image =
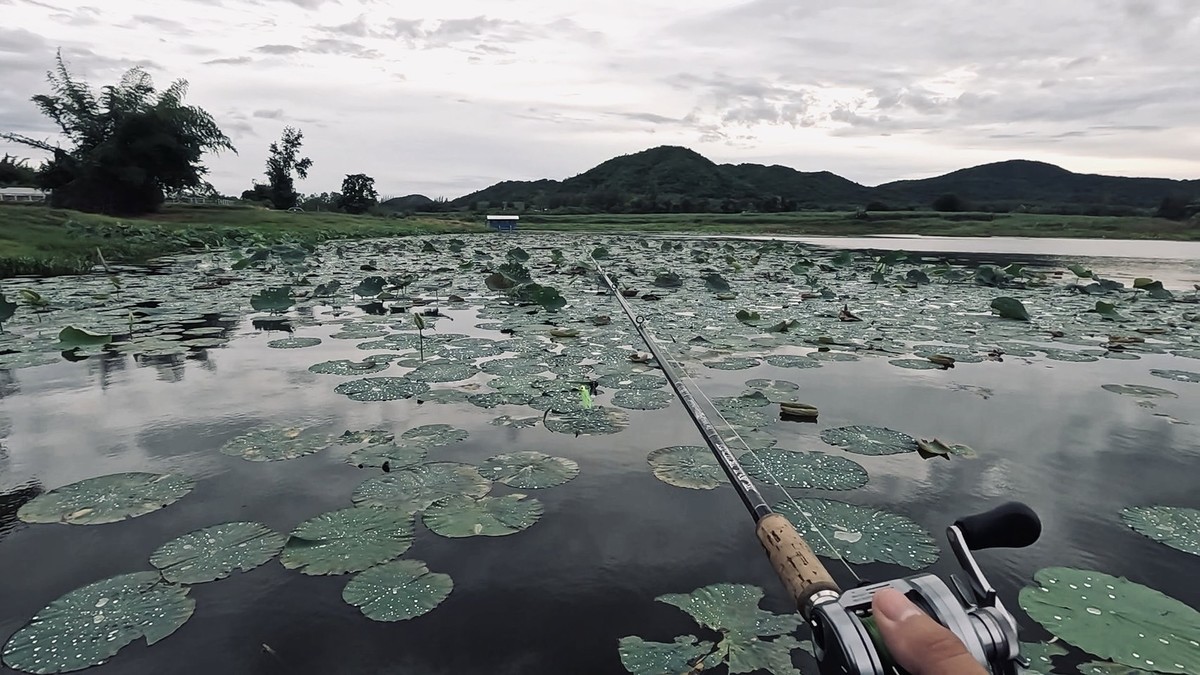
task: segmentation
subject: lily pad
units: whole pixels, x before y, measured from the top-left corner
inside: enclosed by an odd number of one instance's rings
[[[409,379],[421,382],[432,382],[436,383],[455,382],[468,379],[477,374],[479,370],[470,365],[458,362],[435,362],[426,363],[406,375]]]
[[[481,475],[475,466],[453,462],[437,462],[422,465],[369,478],[357,487],[352,496],[353,503],[360,506],[377,506],[413,512],[427,508],[436,501],[451,496],[483,497],[491,490],[491,483]]]
[[[444,424],[431,424],[412,428],[402,433],[400,437],[408,444],[432,447],[438,447],[459,443],[467,439],[470,433],[465,430]]]
[[[876,456],[914,452],[918,449],[916,439],[903,433],[886,428],[858,425],[824,430],[820,436],[823,441],[852,453]]]
[[[926,359],[894,359],[889,361],[891,365],[906,369],[917,370],[944,370],[945,368]]]
[[[21,506],[17,514],[20,520],[27,523],[64,523],[78,525],[90,525],[112,523],[154,512],[176,502],[192,490],[195,484],[191,479],[175,474],[132,473],[113,474],[87,479],[57,488],[38,496]]]
[[[433,610],[449,596],[453,588],[453,581],[449,575],[429,571],[425,563],[415,560],[397,560],[368,569],[356,575],[345,587],[342,596],[347,603],[360,609],[364,616],[375,621],[392,622],[407,620],[423,615]]]
[[[617,391],[612,400],[613,405],[622,408],[634,410],[657,410],[664,409],[670,406],[674,395],[664,391],[649,389],[629,389]]]
[[[1033,578],[1037,585],[1024,587],[1019,594],[1019,603],[1029,616],[1059,638],[1089,653],[1129,667],[1149,669],[1161,673],[1200,673],[1200,612],[1158,591],[1122,578],[1094,571],[1060,567],[1040,569]]]
[[[1030,661],[1030,668],[1023,671],[1021,675],[1049,675],[1053,672],[1054,666],[1052,661],[1053,657],[1066,655],[1068,651],[1056,642],[1040,643],[1029,643],[1021,642],[1020,647],[1020,655]]]
[[[577,435],[601,435],[618,433],[628,426],[628,416],[621,411],[599,406],[559,414],[551,413],[545,420],[545,427],[554,432]]]
[[[625,390],[652,390],[659,389],[667,385],[666,379],[657,375],[641,374],[634,374],[607,374],[598,378],[598,384],[605,388]]]
[[[648,454],[647,459],[656,478],[668,484],[681,488],[711,490],[723,484],[726,478],[719,464],[709,449],[697,446],[671,446],[653,450]]]
[[[284,548],[281,558],[282,565],[289,569],[299,569],[302,573],[312,575],[334,575],[360,571],[395,558],[407,551],[413,540],[413,518],[410,512],[399,510],[359,506],[322,514],[302,523],[293,531]]]
[[[578,463],[568,458],[556,457],[533,451],[519,451],[500,455],[487,459],[480,468],[480,474],[486,478],[519,489],[536,489],[554,487],[565,483],[576,477],[579,472]]]
[[[531,417],[517,418],[506,415],[502,415],[495,418],[491,421],[491,425],[509,427],[515,429],[521,429],[534,427],[541,421],[542,417]]]
[[[1156,369],[1149,372],[1153,376],[1178,382],[1196,383],[1200,383],[1200,373],[1177,370],[1160,370]]]
[[[819,452],[795,452],[782,449],[767,449],[745,454],[739,460],[749,474],[764,482],[789,488],[835,490],[850,490],[862,487],[869,481],[867,471],[859,464],[849,459]]]
[[[694,636],[677,636],[673,643],[650,642],[636,636],[622,637],[619,642],[619,652],[622,664],[626,670],[634,675],[673,675],[694,673],[707,668],[704,662],[710,658],[715,666],[720,662],[713,653],[714,643],[706,641],[700,641]]]
[[[383,377],[381,378],[365,378],[344,383],[335,388],[335,393],[342,394],[355,401],[390,401],[410,398],[426,393],[430,388],[428,384],[405,377]]]
[[[293,428],[268,428],[249,432],[233,439],[222,446],[220,450],[223,454],[238,457],[255,462],[285,461],[305,456],[319,452],[330,446],[330,440],[327,436],[311,434],[305,435],[303,429]]]
[[[821,367],[821,363],[807,356],[785,355],[773,355],[765,357],[766,362],[771,365],[776,367],[806,369],[817,368]]]
[[[362,444],[371,445],[389,443],[394,440],[394,433],[386,429],[369,429],[371,430],[354,431],[346,430],[339,439],[339,444],[344,445],[358,445]]]
[[[346,462],[361,468],[381,468],[386,465],[391,470],[407,468],[424,462],[428,452],[426,447],[418,445],[384,443],[370,445],[356,450],[347,457]]]
[[[1001,318],[1022,321],[1030,321],[1030,316],[1025,307],[1019,300],[1009,297],[998,297],[991,302],[991,309],[997,313]]]
[[[524,375],[534,375],[545,371],[549,368],[539,360],[531,358],[506,358],[488,361],[480,365],[480,370],[486,373],[505,376]]]
[[[522,494],[515,493],[497,497],[483,497],[477,499],[465,496],[448,497],[433,504],[423,513],[423,521],[430,530],[444,537],[455,538],[478,536],[493,537],[511,535],[529,528],[539,520],[545,509],[540,501]]]
[[[885,562],[900,565],[912,569],[920,569],[937,561],[940,552],[933,538],[915,522],[904,516],[887,511],[833,500],[810,498],[803,498],[776,505],[776,510],[789,519],[818,555],[834,558],[839,554],[851,563]]]
[[[1096,661],[1081,664],[1077,667],[1077,671],[1082,675],[1162,675],[1156,671],[1145,670],[1126,666],[1110,662]]]
[[[732,371],[749,369],[760,365],[760,361],[756,358],[742,357],[732,357],[714,361],[707,361],[702,364],[711,369]]]
[[[164,582],[159,572],[138,572],[118,576],[93,583],[65,594],[41,610],[22,628],[9,639],[2,652],[3,663],[9,667],[31,673],[60,673],[74,671],[102,664],[138,638],[145,638],[147,644],[152,645],[171,635],[192,616],[196,602],[187,596],[188,588]]]
[[[1126,524],[1136,531],[1152,539],[1182,551],[1200,556],[1200,510],[1182,507],[1158,506],[1147,507],[1132,507],[1123,509],[1121,515]]]
[[[164,578],[172,583],[191,584],[202,583],[224,578],[236,569],[248,571],[264,564],[281,552],[286,541],[285,537],[256,522],[231,522],[195,531],[166,543],[151,555],[150,563],[161,571]]]
[[[1177,394],[1168,390],[1145,385],[1134,385],[1106,384],[1101,387],[1107,391],[1121,395],[1147,399],[1158,398],[1178,398]]]
[[[292,338],[281,339],[268,342],[267,347],[277,349],[294,349],[314,347],[322,343],[321,338],[309,337],[296,337]]]
[[[392,359],[397,358],[393,355],[372,355],[360,361],[346,360],[336,360],[319,363],[310,366],[308,370],[313,373],[346,376],[372,374],[383,371],[390,367]]]
[[[796,393],[801,387],[793,382],[785,380],[761,379],[746,380],[746,385],[749,389],[761,392],[770,401],[775,403],[795,401]]]

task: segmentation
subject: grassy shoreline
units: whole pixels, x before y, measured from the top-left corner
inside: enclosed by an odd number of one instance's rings
[[[0,205],[0,277],[85,273],[99,262],[98,250],[108,262],[141,263],[159,256],[210,247],[244,246],[288,241],[313,244],[333,239],[361,239],[424,234],[488,232],[481,215],[443,214],[390,218],[324,213],[291,213],[248,207],[169,206],[159,213],[137,218],[117,218],[30,205]],[[862,214],[830,212],[803,212],[778,214],[660,214],[524,215],[519,228],[523,231],[565,231],[606,233],[769,234],[829,236],[855,236],[889,234],[952,236],[988,236],[1147,239],[1200,241],[1200,225],[1148,218],[997,214],[894,212]]]

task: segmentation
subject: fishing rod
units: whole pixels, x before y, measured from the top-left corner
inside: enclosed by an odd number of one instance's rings
[[[812,630],[814,651],[823,675],[905,675],[905,671],[893,662],[871,615],[872,597],[878,591],[889,587],[904,594],[937,621],[955,633],[978,663],[994,675],[1016,675],[1030,664],[1020,656],[1016,620],[1004,606],[971,552],[996,547],[1016,548],[1031,545],[1039,538],[1042,526],[1037,515],[1026,505],[1014,501],[981,514],[959,519],[946,530],[950,546],[965,574],[965,580],[951,574],[951,586],[934,574],[924,574],[878,583],[864,583],[826,538],[825,542],[860,585],[844,592],[790,520],[770,507],[680,375],[672,361],[645,327],[645,318],[631,308],[612,278],[593,257],[595,269],[637,331],[756,524],[756,533],[777,575]],[[757,457],[753,449],[741,439],[701,390],[700,395],[753,456]],[[794,500],[777,479],[773,483],[795,504]],[[822,532],[809,520],[810,529],[824,540]],[[796,511],[807,520],[802,508]]]

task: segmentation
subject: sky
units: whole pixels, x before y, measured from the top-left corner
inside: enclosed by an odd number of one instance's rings
[[[211,182],[223,193],[239,194],[262,176],[268,147],[288,124],[302,129],[313,168],[296,189],[308,193],[338,190],[345,174],[367,173],[385,197],[416,193],[451,199],[501,181],[574,176],[611,157],[662,145],[685,145],[718,162],[782,164],[806,171],[829,170],[866,185],[936,175],[964,167],[1015,158],[1043,160],[1083,173],[1200,178],[1200,4],[1194,0],[747,0],[611,0],[583,3],[566,0],[440,0],[432,2],[369,0],[158,0],[0,0],[0,129],[55,141],[55,128],[28,100],[46,90],[45,75],[60,48],[71,69],[98,87],[116,82],[129,67],[143,67],[161,88],[180,77],[191,83],[187,101],[210,112],[238,150],[206,158]],[[0,144],[0,151],[32,157],[31,151]]]

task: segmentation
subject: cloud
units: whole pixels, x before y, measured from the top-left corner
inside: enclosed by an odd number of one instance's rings
[[[278,120],[283,119],[284,115],[284,111],[281,109],[277,109],[273,110],[257,110],[252,113],[252,116],[256,118]]]
[[[204,62],[205,65],[242,65],[252,63],[253,59],[248,56],[239,56],[237,57],[228,57],[209,60]]]
[[[305,50],[298,46],[282,44],[269,44],[257,47],[253,51],[259,53],[274,55],[290,55],[304,52]]]

